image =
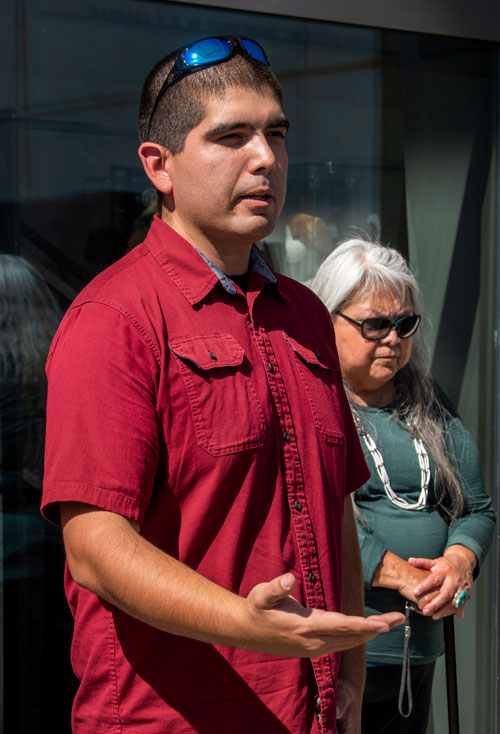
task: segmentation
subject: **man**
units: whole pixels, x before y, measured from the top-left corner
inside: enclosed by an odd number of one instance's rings
[[[44,514],[63,526],[68,563],[65,588],[76,621],[71,660],[81,683],[73,708],[73,730],[79,734],[96,732],[277,734],[336,731],[336,705],[342,731],[358,733],[363,671],[362,643],[403,620],[397,613],[368,618],[342,615],[342,576],[344,581],[344,611],[358,616],[363,608],[359,555],[348,494],[366,479],[367,473],[341,384],[330,318],[311,291],[273,273],[252,243],[270,234],[284,202],[287,164],[285,137],[288,125],[281,103],[281,91],[262,50],[253,40],[229,38],[205,39],[160,61],[146,80],[141,103],[139,153],[148,176],[161,195],[161,217],[155,219],[144,243],[99,276],[77,298],[62,323],[48,359],[49,395]],[[342,679],[336,704],[336,678]]]

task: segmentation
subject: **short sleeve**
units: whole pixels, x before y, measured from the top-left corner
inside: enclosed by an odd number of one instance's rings
[[[65,317],[55,338],[47,363],[48,393],[44,488],[41,512],[52,522],[59,523],[59,503],[65,501],[83,502],[124,516],[141,523],[149,503],[158,461],[159,448],[156,400],[159,369],[157,359],[144,333],[132,319],[112,306],[88,302],[72,309]]]

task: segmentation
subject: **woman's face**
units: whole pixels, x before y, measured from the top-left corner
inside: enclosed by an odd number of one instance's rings
[[[380,406],[390,403],[395,397],[393,379],[397,372],[407,364],[410,358],[413,338],[400,339],[394,327],[386,337],[375,341],[364,339],[361,334],[361,328],[338,315],[333,319],[339,357],[343,376],[353,391],[355,399],[362,404]],[[413,305],[409,293],[402,303],[392,291],[380,290],[360,296],[342,309],[342,313],[359,322],[370,317],[385,317],[393,321],[413,313]]]

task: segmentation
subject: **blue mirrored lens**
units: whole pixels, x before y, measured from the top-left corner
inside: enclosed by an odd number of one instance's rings
[[[231,48],[230,43],[224,39],[214,38],[209,38],[201,41],[190,47],[183,55],[183,59],[188,67],[193,67],[202,64],[219,61],[229,56]]]
[[[255,42],[250,39],[245,38],[241,40],[241,44],[250,55],[256,59],[268,65],[268,61],[261,47]]]

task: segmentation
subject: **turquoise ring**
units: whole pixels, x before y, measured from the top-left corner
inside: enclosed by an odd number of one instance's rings
[[[453,595],[453,599],[454,605],[456,609],[460,609],[464,606],[467,601],[469,596],[468,592],[465,589],[460,592],[458,591]]]

